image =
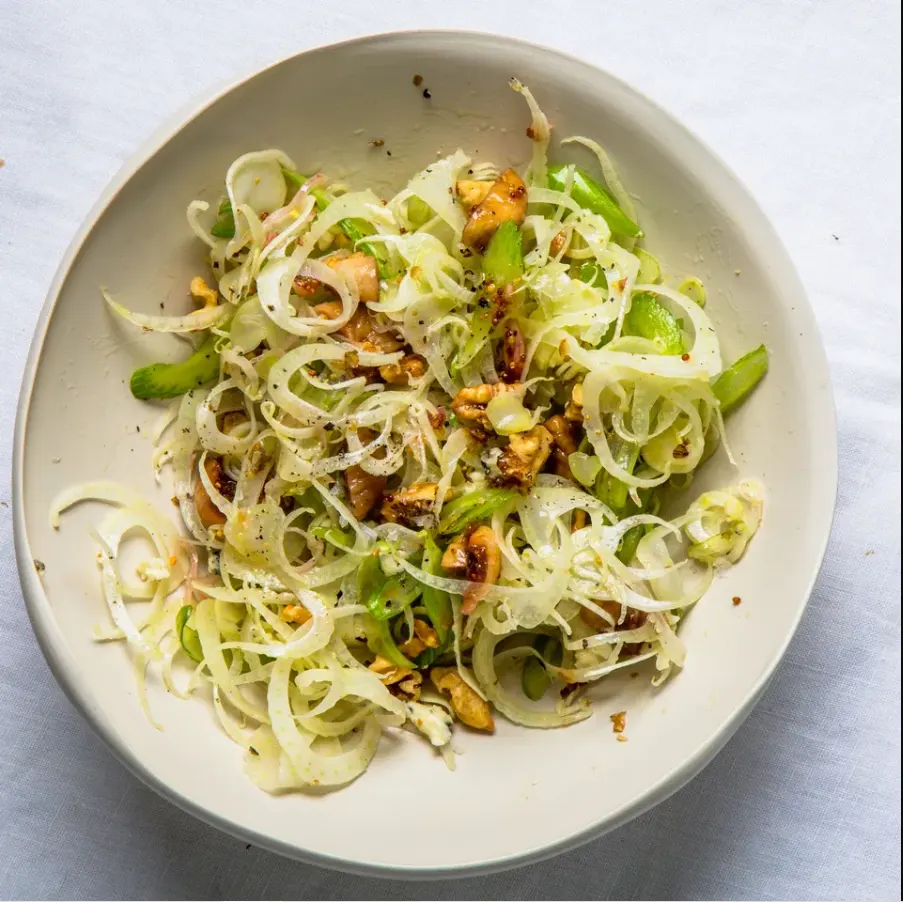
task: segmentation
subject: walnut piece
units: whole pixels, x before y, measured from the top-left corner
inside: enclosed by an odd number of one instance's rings
[[[628,608],[623,623],[619,623],[622,612],[622,606],[615,600],[602,600],[594,602],[612,617],[616,630],[634,630],[640,628],[646,621],[648,615],[644,612],[634,609]],[[580,616],[585,624],[598,632],[608,632],[613,628],[612,623],[588,608],[581,607]]]
[[[378,655],[370,665],[368,669],[382,678],[383,682],[386,686],[391,686],[405,679],[411,675],[412,671],[408,668],[400,667],[381,655]]]
[[[578,450],[576,429],[573,423],[561,415],[555,415],[547,420],[543,425],[548,430],[552,437],[554,446],[552,457],[554,466],[553,470],[558,475],[568,479],[573,479],[567,457]]]
[[[380,332],[376,330],[374,321],[366,307],[361,303],[347,323],[337,330],[336,334],[365,351],[372,353],[392,353],[402,348],[403,344],[389,332]],[[338,301],[328,301],[314,306],[314,312],[327,319],[337,319],[342,313],[342,304]]]
[[[449,545],[443,554],[441,561],[441,565],[446,571],[463,574],[466,569],[467,563],[466,553],[467,537],[466,533],[456,537]]]
[[[492,184],[484,199],[471,209],[470,216],[462,234],[462,242],[472,248],[483,249],[503,221],[513,221],[519,226],[523,223],[527,208],[527,186],[514,170],[509,168],[503,172],[498,180]]]
[[[390,692],[397,697],[405,701],[416,702],[420,700],[423,675],[418,671],[414,671],[391,687]]]
[[[583,383],[578,383],[573,386],[571,398],[566,407],[564,416],[571,422],[583,423]]]
[[[584,623],[596,632],[609,632],[613,629],[618,632],[639,629],[647,622],[648,614],[635,609],[627,608],[623,622],[619,623],[622,613],[622,606],[615,600],[604,600],[595,602],[600,607],[614,619],[614,626],[609,621],[587,608],[581,608],[580,616]],[[621,655],[628,657],[638,654],[641,648],[641,643],[626,643],[621,650]]]
[[[366,472],[359,465],[354,465],[347,468],[344,472],[344,477],[353,514],[359,520],[366,518],[373,508],[381,498],[387,481],[386,477],[374,475]]]
[[[538,425],[526,432],[512,435],[507,446],[498,461],[498,467],[502,475],[496,482],[526,492],[531,488],[537,475],[542,469],[551,454],[552,444],[552,436],[544,426]]]
[[[385,496],[380,511],[383,520],[404,525],[413,528],[424,528],[429,526],[435,518],[433,510],[438,490],[437,483],[416,483],[408,488]]]
[[[461,424],[480,440],[485,440],[489,432],[493,431],[492,425],[486,414],[486,407],[493,398],[503,393],[520,391],[523,387],[519,382],[509,383],[500,382],[493,384],[484,384],[476,386],[466,387],[460,390],[452,401],[452,408]]]
[[[379,298],[379,281],[376,263],[375,259],[370,255],[360,252],[349,253],[345,252],[339,252],[323,258],[323,262],[337,273],[356,286],[361,303],[376,302]]]
[[[401,652],[409,659],[415,658],[421,654],[428,648],[436,648],[440,645],[438,634],[426,621],[414,618],[414,635],[400,646]]]
[[[217,291],[209,286],[204,278],[200,277],[194,277],[190,283],[189,290],[192,296],[196,299],[204,302],[203,309],[209,309],[217,306],[218,300],[218,296]]]
[[[466,179],[457,181],[456,186],[456,192],[463,205],[469,208],[473,208],[482,202],[486,198],[494,183],[489,181],[466,180]]]
[[[391,385],[409,385],[412,381],[422,378],[427,371],[427,364],[423,357],[413,354],[407,354],[398,363],[390,364],[379,367],[379,374],[384,381]]]
[[[449,696],[452,708],[461,722],[475,729],[494,732],[494,720],[489,704],[464,682],[455,667],[433,667],[430,672],[430,678],[437,690]]]
[[[392,694],[406,701],[419,701],[423,677],[421,673],[407,668],[397,666],[383,656],[377,656],[368,669],[382,678],[384,684]]]
[[[478,527],[468,535],[466,542],[464,576],[472,584],[464,591],[461,613],[467,615],[473,612],[479,602],[487,595],[489,588],[497,582],[501,569],[501,554],[496,541],[494,532],[489,526],[484,525]]]
[[[194,494],[195,508],[201,523],[206,528],[213,526],[221,526],[226,523],[226,518],[213,502],[202,482],[198,480],[195,485]],[[219,458],[207,456],[204,467],[207,476],[215,488],[225,497],[231,500],[234,496],[235,484],[223,471]]]

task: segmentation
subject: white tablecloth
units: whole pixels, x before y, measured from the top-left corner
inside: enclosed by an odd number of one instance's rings
[[[0,262],[0,321],[5,338],[0,367],[0,897],[145,898],[424,898],[900,898],[900,7],[894,0],[831,0],[531,2],[482,2],[245,0],[231,4],[206,0],[4,0],[0,5]],[[668,802],[600,841],[546,863],[505,874],[426,886],[345,876],[290,862],[220,834],[153,795],[119,765],[80,719],[55,684],[31,635],[13,563],[9,493],[10,440],[21,373],[38,310],[62,252],[96,196],[121,163],[157,124],[210,85],[297,50],[367,32],[416,27],[452,27],[499,31],[543,42],[599,63],[666,105],[713,145],[751,186],[790,248],[811,296],[831,359],[840,423],[841,482],[835,532],[823,573],[798,635],[761,704],[719,757],[698,779]]]

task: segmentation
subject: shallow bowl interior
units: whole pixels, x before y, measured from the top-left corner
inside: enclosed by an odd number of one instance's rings
[[[376,37],[308,52],[261,72],[159,135],[118,175],[62,266],[36,337],[20,407],[15,478],[18,555],[27,604],[46,655],[62,685],[119,756],[144,779],[184,807],[229,831],[285,853],[357,870],[406,869],[423,874],[501,866],[554,851],[616,825],[667,796],[706,764],[746,714],[776,665],[800,617],[823,554],[831,518],[836,477],[833,413],[825,359],[810,309],[785,251],[755,203],[719,160],[662,110],[604,72],[546,49],[484,34],[429,33]],[[148,312],[185,310],[187,280],[202,270],[202,249],[186,225],[184,210],[195,196],[214,200],[228,163],[245,151],[277,145],[294,157],[301,170],[322,169],[357,186],[373,185],[386,195],[435,158],[461,146],[476,158],[520,165],[529,155],[526,106],[506,85],[511,74],[530,84],[560,138],[574,133],[595,137],[610,150],[637,201],[648,242],[672,273],[694,273],[707,281],[710,307],[729,359],[764,340],[772,350],[772,373],[753,401],[730,422],[737,471],[721,456],[711,463],[699,485],[725,484],[744,476],[761,478],[769,492],[765,525],[741,566],[717,583],[686,623],[687,667],[660,690],[629,677],[598,687],[595,718],[564,731],[536,732],[501,723],[494,737],[458,734],[458,768],[453,774],[422,743],[406,736],[386,736],[367,775],[339,793],[270,797],[243,776],[240,750],[224,736],[204,700],[179,701],[152,684],[151,703],[164,731],[152,728],[138,706],[127,648],[92,641],[92,625],[105,617],[87,527],[99,513],[86,506],[68,515],[58,533],[48,527],[48,505],[57,492],[77,481],[114,478],[135,486],[170,511],[170,491],[151,479],[149,431],[158,411],[131,398],[126,382],[133,367],[178,350],[178,344],[113,320],[98,294],[103,284],[129,306]],[[627,743],[615,742],[608,714],[627,709]],[[431,815],[416,817],[416,843],[410,843],[410,813],[424,805]],[[579,149],[552,150],[559,159],[581,160]],[[40,579],[30,563],[35,557],[47,566]]]

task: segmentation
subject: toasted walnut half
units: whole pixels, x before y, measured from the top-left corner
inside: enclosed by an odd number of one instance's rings
[[[471,209],[470,216],[462,234],[463,243],[474,248],[483,249],[503,221],[513,221],[519,226],[524,222],[527,209],[527,186],[514,170],[509,168],[503,172],[498,180],[492,184],[484,199]]]
[[[407,658],[415,658],[421,654],[428,648],[436,648],[440,645],[438,633],[424,620],[414,618],[414,635],[399,647],[401,651]]]
[[[441,565],[445,570],[456,573],[463,573],[467,565],[466,551],[467,541],[467,534],[462,534],[454,539],[447,548],[443,554],[441,561]]]
[[[407,354],[398,363],[390,364],[379,367],[379,374],[384,381],[391,385],[408,385],[414,380],[422,378],[427,370],[427,364],[423,357],[413,354]]]
[[[373,319],[365,306],[359,305],[349,321],[337,330],[336,334],[365,351],[373,353],[391,353],[402,348],[404,344],[389,332],[381,332],[376,329]],[[342,313],[342,304],[338,301],[327,301],[314,307],[314,312],[327,319],[337,319]]]
[[[496,481],[500,484],[524,491],[529,490],[548,459],[552,448],[552,436],[544,426],[538,425],[526,432],[512,435],[507,446],[498,461],[498,466],[502,477]]]
[[[558,475],[568,479],[573,479],[567,457],[578,450],[576,426],[562,415],[555,415],[547,420],[543,425],[548,430],[552,437],[554,446],[552,454],[554,472]]]
[[[383,656],[378,656],[368,668],[382,678],[385,685],[393,695],[407,701],[419,701],[423,677],[421,673],[407,668],[397,666]]]
[[[420,700],[423,675],[418,671],[414,671],[390,688],[390,692],[397,697],[405,701],[415,702]]]
[[[195,508],[203,527],[220,526],[226,523],[226,518],[213,502],[202,482],[198,480],[195,485],[194,494]],[[205,461],[204,468],[207,476],[215,488],[225,497],[231,500],[235,491],[235,482],[224,473],[221,463],[218,458],[208,456]]]
[[[491,586],[495,584],[499,577],[501,569],[501,554],[496,541],[494,532],[489,526],[483,525],[472,531],[466,539],[464,575],[471,584],[465,591],[463,596],[462,613],[466,615],[472,613],[478,604],[487,594]]]
[[[364,519],[381,499],[387,480],[382,476],[377,476],[366,472],[359,465],[354,465],[344,470],[344,476],[352,511],[358,520]]]
[[[379,298],[379,281],[376,262],[372,256],[361,252],[350,253],[340,252],[324,258],[323,262],[332,269],[356,286],[361,303],[377,302]]]
[[[501,382],[493,384],[484,384],[461,389],[452,401],[452,407],[459,421],[478,439],[484,440],[488,434],[493,431],[492,425],[486,414],[486,407],[493,398],[505,392],[513,392],[522,390],[522,385],[516,382],[508,383]]]
[[[618,623],[622,614],[622,606],[615,600],[603,600],[594,602],[611,616],[618,630],[636,630],[646,622],[648,616],[645,612],[628,608],[623,623]],[[601,632],[612,630],[612,623],[587,608],[581,608],[580,617],[589,627]]]
[[[370,665],[368,669],[382,678],[384,684],[388,686],[394,685],[410,676],[412,672],[409,668],[400,667],[381,655],[378,655]]]
[[[379,513],[385,521],[397,523],[413,528],[425,528],[431,525],[434,519],[433,507],[437,496],[438,485],[434,483],[416,483],[408,488],[391,494],[386,494]]]
[[[430,678],[437,690],[449,696],[452,708],[461,721],[472,728],[489,732],[494,732],[494,719],[489,704],[464,682],[455,668],[449,667],[433,667],[430,672]]]
[[[359,520],[366,518],[382,497],[387,481],[386,477],[370,474],[357,464],[347,468],[344,472],[344,478],[352,511]],[[366,444],[372,442],[376,437],[376,433],[369,429],[362,428],[357,430],[357,436],[361,443]],[[375,459],[383,459],[385,455],[385,448],[381,447],[372,452]]]

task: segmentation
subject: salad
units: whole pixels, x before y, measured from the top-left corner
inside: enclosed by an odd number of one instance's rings
[[[440,751],[451,766],[453,730],[493,731],[496,716],[530,728],[562,727],[592,716],[587,686],[623,668],[643,667],[657,686],[685,664],[679,624],[723,568],[737,563],[760,524],[764,497],[757,483],[745,482],[686,501],[696,472],[726,442],[725,419],[749,396],[768,368],[764,346],[725,368],[699,279],[672,277],[645,248],[634,206],[604,149],[588,137],[567,138],[585,152],[591,169],[549,159],[550,125],[526,86],[511,80],[530,108],[531,161],[520,173],[458,152],[430,164],[391,199],[299,172],[289,155],[274,149],[246,153],[229,166],[220,203],[191,202],[187,222],[206,250],[209,268],[189,284],[199,309],[179,316],[134,313],[104,292],[109,308],[141,329],[183,335],[192,343],[185,360],[142,367],[131,376],[131,393],[140,400],[170,399],[154,436],[154,472],[171,469],[180,525],[126,486],[100,482],[74,486],[54,501],[52,523],[72,504],[91,498],[112,505],[93,533],[112,627],[98,628],[98,638],[127,640],[133,654],[141,704],[154,725],[145,690],[150,674],[176,696],[207,696],[224,731],[243,748],[249,777],[267,792],[346,784],[367,769],[384,730],[409,729]],[[138,531],[154,551],[131,572],[124,564],[123,538]]]

